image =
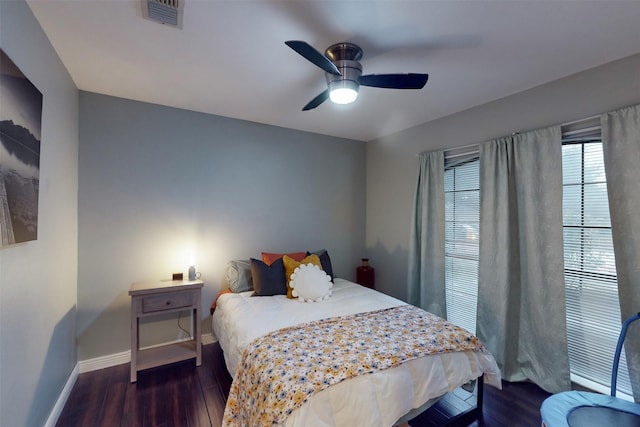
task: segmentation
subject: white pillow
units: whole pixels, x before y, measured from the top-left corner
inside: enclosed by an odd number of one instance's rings
[[[293,296],[298,298],[298,302],[316,302],[329,299],[332,289],[333,284],[330,277],[319,267],[310,263],[305,265],[303,264],[297,267],[291,275],[290,285],[292,289]]]

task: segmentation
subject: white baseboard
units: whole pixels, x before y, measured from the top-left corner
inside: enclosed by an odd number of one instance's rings
[[[79,374],[79,364],[76,364],[65,384],[65,385],[46,421],[43,427],[55,427],[58,420],[74,386]]]
[[[79,368],[80,373],[88,372],[115,366],[122,364],[129,363],[131,359],[131,354],[130,350],[128,350],[123,352],[99,357],[78,362]]]
[[[79,368],[79,373],[83,373],[98,370],[131,362],[131,352],[128,350],[123,352],[99,357],[78,362]],[[202,343],[204,345],[212,344],[218,341],[211,333],[201,335]],[[153,346],[145,347],[146,348],[150,348],[160,346],[166,344],[161,344]],[[188,340],[188,338],[185,339],[173,341],[176,342]]]
[[[202,334],[202,344],[205,345],[212,344],[217,342],[217,339],[218,338],[214,337],[213,333]]]

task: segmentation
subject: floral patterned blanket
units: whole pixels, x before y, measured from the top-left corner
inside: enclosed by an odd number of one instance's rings
[[[436,353],[464,351],[486,351],[481,342],[473,335],[439,317],[411,305],[403,305],[398,307],[317,321],[277,330],[254,340],[244,351],[241,364],[234,377],[224,414],[223,426],[270,426],[283,424],[288,416],[316,393],[332,385],[356,376],[395,367],[406,361]]]

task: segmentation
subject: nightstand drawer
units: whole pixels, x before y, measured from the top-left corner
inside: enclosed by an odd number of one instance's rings
[[[190,307],[193,303],[193,292],[181,292],[177,293],[174,293],[157,296],[151,296],[142,298],[142,312],[145,313],[166,310],[183,307]]]

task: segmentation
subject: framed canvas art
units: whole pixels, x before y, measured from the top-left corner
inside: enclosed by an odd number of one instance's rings
[[[1,247],[38,239],[38,206],[41,126],[43,97],[41,92],[31,83],[5,53],[0,49],[0,222]]]

